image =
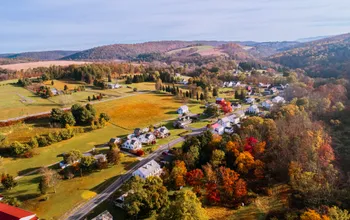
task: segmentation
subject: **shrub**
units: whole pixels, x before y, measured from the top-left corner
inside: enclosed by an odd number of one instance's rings
[[[16,156],[17,156],[21,155],[27,151],[28,151],[28,145],[22,144],[20,142],[16,141],[12,143],[10,147],[11,149],[11,153]]]
[[[14,177],[9,174],[2,174],[1,178],[1,182],[4,187],[6,190],[14,188],[16,185],[17,187],[17,183],[14,178]]]
[[[100,122],[102,118],[103,119],[107,122],[111,119],[110,118],[106,113],[101,113],[99,117]]]
[[[49,142],[45,136],[41,136],[37,139],[38,141],[39,147],[44,147],[49,145]]]
[[[30,141],[29,140],[28,144],[31,148],[35,148],[39,147],[39,144],[36,137],[32,137]]]
[[[143,156],[144,155],[144,151],[142,150],[137,150],[135,154],[138,156]]]

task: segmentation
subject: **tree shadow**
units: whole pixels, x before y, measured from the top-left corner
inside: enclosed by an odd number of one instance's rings
[[[28,176],[36,174],[38,172],[35,172],[32,171],[34,171],[40,169],[40,167],[32,167],[34,168],[29,168],[22,170],[18,172],[18,176],[20,176],[24,175]],[[25,174],[29,173],[32,172],[32,173],[28,175]]]

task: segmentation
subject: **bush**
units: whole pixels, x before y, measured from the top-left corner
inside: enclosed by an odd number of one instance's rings
[[[49,142],[45,136],[41,136],[37,139],[39,146],[40,147],[44,147],[49,145]]]
[[[16,156],[17,156],[24,154],[27,150],[28,152],[28,145],[24,144],[19,143],[21,142],[16,141],[12,143],[10,147],[11,149],[11,153]]]
[[[60,135],[62,139],[63,140],[67,140],[71,138],[72,136],[68,129],[63,129],[65,130],[60,131]]]
[[[28,145],[32,148],[38,148],[39,146],[39,144],[36,137],[32,137],[30,141],[29,140]]]
[[[139,90],[137,88],[133,88],[133,91],[136,92]]]
[[[6,190],[14,188],[16,185],[17,187],[17,183],[14,178],[14,177],[9,174],[2,174],[1,178],[1,182],[4,187]]]
[[[143,156],[144,155],[144,151],[142,150],[137,150],[135,154],[138,156]]]

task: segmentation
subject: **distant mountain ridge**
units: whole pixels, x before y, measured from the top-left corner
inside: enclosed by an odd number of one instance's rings
[[[269,60],[283,65],[292,68],[303,68],[310,76],[331,77],[350,76],[350,33],[313,41],[300,44],[291,49],[278,54],[274,54],[268,58]]]
[[[0,54],[0,58],[15,59],[22,59],[41,60],[57,60],[62,58],[73,54],[79,52],[77,51],[69,51],[59,50],[55,50],[53,51],[49,51],[29,52],[20,53],[8,54]]]
[[[149,42],[134,44],[116,44],[103,46],[92,48],[88,50],[83,51],[61,58],[64,60],[112,60],[116,59],[129,60],[133,59],[139,55],[144,54],[155,53],[164,54],[170,51],[184,48],[197,45],[204,45],[211,46],[215,47],[219,49],[224,45],[229,44],[238,44],[244,46],[250,46],[255,50],[246,50],[249,54],[254,56],[259,54],[258,58],[265,57],[269,56],[278,52],[279,49],[283,48],[288,46],[297,44],[298,42],[269,42],[262,43],[249,41],[245,42],[229,41],[159,41],[157,42]],[[240,54],[244,53],[237,47],[236,48]],[[232,54],[232,46],[230,50]]]

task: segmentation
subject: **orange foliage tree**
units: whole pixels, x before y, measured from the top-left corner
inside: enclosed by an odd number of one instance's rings
[[[187,172],[187,170],[186,166],[184,162],[179,160],[176,160],[173,168],[171,172],[171,178],[174,184],[174,186],[178,188],[185,185],[185,176]]]

